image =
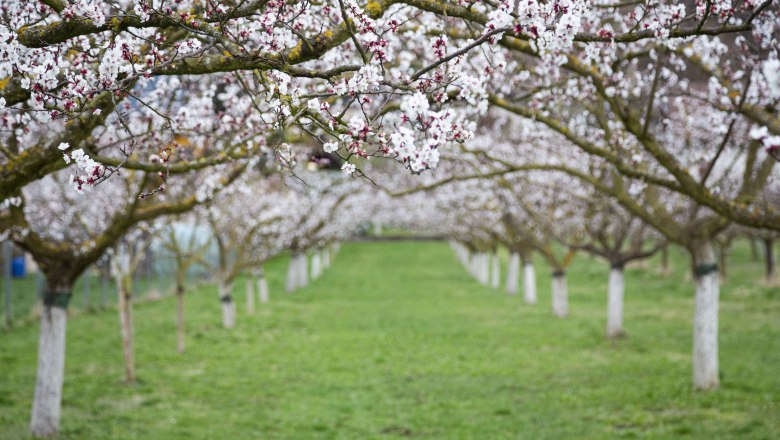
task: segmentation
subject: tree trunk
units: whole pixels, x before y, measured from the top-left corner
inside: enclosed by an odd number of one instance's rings
[[[500,269],[499,260],[497,252],[492,252],[491,263],[490,284],[493,289],[498,289],[500,286]]]
[[[235,304],[232,298],[232,290],[233,286],[232,282],[219,282],[219,296],[222,307],[223,327],[229,329],[235,326],[236,313]]]
[[[751,259],[754,261],[758,261],[759,258],[758,249],[756,242],[756,241],[753,237],[749,237],[749,240],[751,252]]]
[[[512,252],[510,256],[509,264],[507,270],[506,291],[511,295],[516,295],[518,290],[519,279],[519,275],[520,255],[516,252]]]
[[[624,288],[624,269],[622,264],[613,264],[610,273],[609,279],[608,300],[607,323],[607,337],[612,339],[624,336],[623,322]]]
[[[177,330],[176,332],[177,336],[177,352],[182,354],[185,350],[185,337],[186,333],[185,320],[185,290],[183,282],[177,282],[176,290],[177,304],[177,322],[176,326]]]
[[[64,379],[64,370],[67,321],[67,307],[71,296],[72,284],[61,280],[52,280],[47,277],[43,308],[41,314],[36,383],[32,409],[30,430],[34,437],[52,437],[58,433],[60,420],[62,391]]]
[[[664,275],[671,275],[671,268],[669,262],[669,243],[664,244],[661,250],[661,273]]]
[[[487,284],[484,280],[484,262],[483,253],[477,252],[475,255],[475,271],[476,275],[475,276],[477,280],[480,284]]]
[[[251,315],[255,313],[255,299],[253,285],[253,281],[251,277],[248,277],[246,281],[246,299],[247,315]]]
[[[487,286],[489,282],[489,256],[487,252],[482,252],[478,255],[480,255],[479,280],[481,284]]]
[[[532,261],[528,260],[523,262],[523,279],[524,299],[527,304],[536,304],[537,300],[537,293],[536,284],[535,269]]]
[[[120,321],[120,325],[124,363],[125,375],[125,383],[133,383],[135,380],[134,355],[133,322],[132,313],[131,275],[126,275],[121,277],[117,277],[118,288],[118,310]]]
[[[484,251],[483,256],[483,284],[487,286],[490,284],[491,272],[490,274],[491,265],[491,261],[490,253]]]
[[[102,308],[106,308],[108,304],[109,290],[109,280],[107,276],[102,276],[101,279],[102,295],[101,302],[101,306]]]
[[[269,292],[268,287],[267,280],[263,274],[261,274],[258,281],[258,291],[259,299],[262,304],[267,304],[269,301]]]
[[[286,278],[285,289],[288,293],[295,291],[298,287],[297,282],[297,274],[299,262],[298,253],[293,253],[289,262],[287,274]]]
[[[300,254],[299,258],[298,275],[298,285],[300,288],[304,288],[308,286],[309,282],[308,271],[308,258],[306,252]]]
[[[774,282],[775,275],[774,274],[775,264],[773,239],[768,238],[763,240],[764,245],[765,263],[765,275],[767,283],[771,283]]]
[[[727,281],[727,263],[728,249],[728,245],[722,244],[719,248],[718,256],[719,262],[719,267],[718,265],[719,273],[719,282],[724,285]]]
[[[696,287],[693,338],[693,380],[695,388],[705,390],[718,388],[719,384],[718,355],[718,325],[719,279],[714,250],[710,241],[705,241],[695,244],[693,248],[694,272]]]
[[[553,273],[552,284],[552,303],[554,315],[560,318],[566,317],[568,314],[568,289],[565,271],[560,270]]]
[[[322,265],[324,269],[325,269],[329,268],[331,264],[330,257],[330,252],[328,248],[326,247],[321,250]]]
[[[35,279],[36,299],[32,312],[31,316],[35,319],[40,319],[41,314],[43,307],[43,303],[45,287],[45,279],[42,272],[38,270],[35,275]]]
[[[469,261],[470,253],[466,247],[458,243],[457,242],[456,247],[458,254],[458,259],[459,257],[461,263],[464,267],[468,268],[469,264]]]
[[[322,270],[321,269],[321,261],[320,252],[316,251],[312,254],[311,263],[311,276],[312,280],[318,279],[321,275]]]

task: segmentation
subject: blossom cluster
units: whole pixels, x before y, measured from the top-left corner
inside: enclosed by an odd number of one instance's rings
[[[91,189],[96,185],[101,182],[106,175],[107,168],[94,160],[81,149],[77,149],[69,153],[64,152],[63,157],[66,164],[73,162],[83,173],[79,175],[70,175],[69,182],[78,193],[83,194],[85,190]],[[71,147],[68,143],[63,143],[58,146],[60,151],[65,151]]]

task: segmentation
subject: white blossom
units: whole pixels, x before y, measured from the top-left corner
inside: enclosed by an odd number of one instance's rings
[[[336,151],[337,151],[339,146],[337,142],[327,142],[323,144],[323,150],[327,153],[332,153]]]
[[[345,175],[352,175],[356,170],[356,166],[350,162],[346,162],[342,165],[341,169]]]

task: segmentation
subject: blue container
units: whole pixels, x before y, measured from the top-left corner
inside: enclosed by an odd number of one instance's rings
[[[12,276],[16,278],[22,278],[26,276],[25,256],[17,256],[12,259]]]

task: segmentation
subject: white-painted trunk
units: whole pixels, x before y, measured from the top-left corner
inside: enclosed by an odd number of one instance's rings
[[[330,252],[327,248],[323,248],[321,251],[322,259],[322,265],[324,269],[326,269],[330,267],[331,263],[330,256]]]
[[[558,272],[553,275],[552,282],[552,302],[553,312],[555,316],[562,318],[568,316],[568,287],[565,273]]]
[[[525,262],[523,265],[523,279],[524,299],[526,303],[531,304],[536,304],[537,300],[537,289],[535,273],[535,269],[533,263]]]
[[[475,255],[475,276],[479,283],[484,284],[483,275],[484,266],[484,262],[483,253],[477,252]]]
[[[235,304],[232,298],[232,283],[219,283],[219,295],[222,308],[223,328],[232,328],[235,326],[236,316],[236,311]]]
[[[235,328],[236,312],[235,303],[231,299],[228,301],[222,301],[223,327],[228,329]]]
[[[491,271],[490,284],[493,289],[498,289],[500,286],[500,267],[499,258],[496,252],[493,252],[491,259]]]
[[[258,284],[258,291],[260,303],[265,304],[269,303],[269,293],[267,281],[264,275],[259,277]]]
[[[319,251],[315,251],[312,256],[311,261],[311,276],[312,280],[318,279],[321,275],[322,271],[321,264],[321,259]]]
[[[67,309],[53,305],[44,304],[41,315],[38,356],[37,375],[31,418],[31,431],[34,437],[51,437],[57,434],[60,422],[62,390],[64,379],[65,348],[67,320]]]
[[[617,267],[613,266],[610,272],[608,294],[607,327],[607,336],[610,338],[616,338],[624,335],[623,324],[624,283],[624,271],[622,267]]]
[[[510,256],[509,264],[507,270],[506,291],[511,295],[516,295],[518,291],[519,283],[519,277],[520,255],[516,252],[512,252]]]
[[[285,289],[288,293],[295,291],[298,287],[297,282],[298,282],[297,275],[298,270],[299,262],[298,254],[293,254],[289,262],[287,274],[286,278]]]
[[[695,388],[704,390],[717,388],[719,384],[718,349],[718,319],[719,297],[719,277],[717,269],[715,255],[711,243],[703,242],[694,249],[696,291],[695,301],[693,337],[693,380]]]
[[[450,245],[454,252],[455,252],[456,256],[459,261],[464,267],[468,268],[469,262],[469,258],[468,260],[469,254],[467,248],[461,244],[453,240],[450,240]]]
[[[478,255],[480,255],[479,275],[479,279],[480,283],[484,285],[488,285],[489,281],[489,256],[486,252],[482,252]]]
[[[466,247],[460,246],[459,249],[459,258],[461,263],[465,268],[469,268],[470,260],[470,253]]]
[[[305,252],[299,256],[298,277],[298,285],[300,288],[304,288],[308,286],[309,282],[308,269],[308,258]]]
[[[246,281],[246,300],[247,314],[251,315],[255,313],[255,298],[254,294],[253,281],[251,277],[248,277]]]
[[[483,254],[483,284],[488,285],[489,285],[490,281],[490,254],[486,252],[484,253]]]

